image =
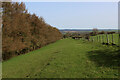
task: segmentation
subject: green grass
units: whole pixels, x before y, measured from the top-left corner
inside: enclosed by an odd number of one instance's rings
[[[94,43],[81,40],[65,39],[61,40],[60,40],[55,43],[48,45],[42,48],[31,52],[24,55],[21,55],[13,58],[7,61],[4,61],[2,65],[3,67],[3,75],[2,73],[3,78],[117,78],[118,76],[118,55],[118,51],[116,47],[109,46],[109,47],[104,45],[104,46],[98,43]]]
[[[119,34],[113,34],[114,44],[119,45]],[[97,36],[92,36],[89,38],[92,39],[92,37],[93,37],[94,41],[97,42],[97,37],[98,36],[100,36],[100,39],[98,38],[100,40],[101,40],[102,43],[102,35],[97,35]],[[108,35],[109,43],[112,43],[112,34],[110,34]],[[107,39],[106,34],[103,34],[104,39],[103,37],[105,43],[107,43]]]

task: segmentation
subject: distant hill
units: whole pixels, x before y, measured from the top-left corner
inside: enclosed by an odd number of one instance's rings
[[[92,31],[92,29],[59,29],[61,33],[66,34],[64,33],[70,32],[74,33],[75,32],[83,33],[87,33]],[[113,31],[118,32],[118,30],[116,29],[97,29],[100,31]]]

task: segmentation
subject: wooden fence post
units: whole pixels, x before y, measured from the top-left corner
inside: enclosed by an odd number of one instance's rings
[[[102,41],[104,44],[103,33],[102,35]]]
[[[107,44],[109,44],[109,41],[108,34],[106,34],[107,40]]]
[[[98,38],[98,34],[97,36],[97,40],[99,43]]]
[[[101,44],[101,36],[99,34],[99,41]]]
[[[113,33],[112,35],[112,44],[114,44]]]
[[[93,41],[93,36],[92,38],[92,43]]]

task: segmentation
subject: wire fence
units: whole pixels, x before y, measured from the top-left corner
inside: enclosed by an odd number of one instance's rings
[[[110,44],[119,46],[119,34],[99,34],[101,35],[91,36],[90,37],[90,41],[95,42],[97,42],[105,44]]]

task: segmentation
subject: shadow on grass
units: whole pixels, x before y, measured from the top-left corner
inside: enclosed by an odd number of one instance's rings
[[[120,65],[120,50],[104,49],[100,50],[96,50],[88,52],[87,56],[88,56],[89,59],[95,63],[98,67],[102,66],[103,67],[109,67],[114,69],[118,69],[118,66],[120,66],[119,63]]]

